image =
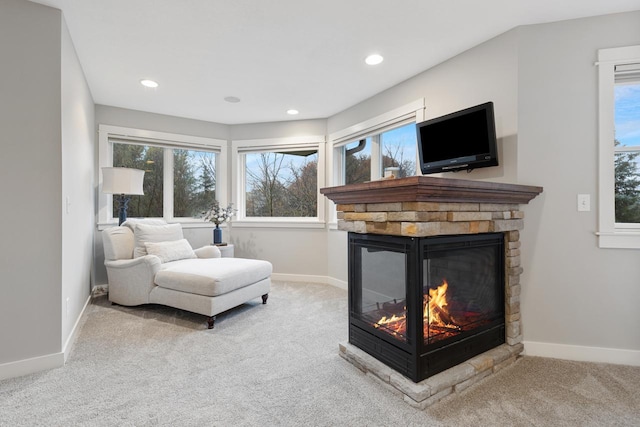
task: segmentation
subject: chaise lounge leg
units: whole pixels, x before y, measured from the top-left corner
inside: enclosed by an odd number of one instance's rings
[[[262,296],[262,303],[265,304],[267,303],[268,295],[269,294],[265,294],[263,295]]]
[[[216,316],[211,316],[207,318],[208,328],[209,329],[213,329],[214,325],[214,322],[216,318]]]

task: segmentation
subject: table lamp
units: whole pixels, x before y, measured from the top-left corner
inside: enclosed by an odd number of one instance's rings
[[[145,171],[137,169],[118,167],[102,167],[103,178],[102,191],[107,194],[113,194],[118,196],[113,198],[118,202],[119,214],[119,225],[126,221],[127,215],[127,207],[130,199],[129,195],[143,195],[143,180]]]

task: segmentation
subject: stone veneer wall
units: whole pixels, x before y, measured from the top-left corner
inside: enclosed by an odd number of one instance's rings
[[[424,408],[449,394],[460,390],[508,364],[512,363],[523,350],[520,308],[520,277],[523,270],[520,263],[520,247],[519,232],[523,227],[524,214],[518,204],[435,202],[393,202],[385,203],[337,204],[338,228],[345,231],[399,236],[416,237],[503,232],[505,240],[505,316],[506,344],[416,384],[398,379],[402,375],[389,373],[373,358],[349,344],[340,345],[340,355],[362,369],[368,371],[404,395],[404,400],[417,407]]]

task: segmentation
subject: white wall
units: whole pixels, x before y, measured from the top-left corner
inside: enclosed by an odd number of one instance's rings
[[[521,300],[525,341],[533,351],[543,355],[564,350],[571,359],[576,352],[586,354],[592,360],[598,360],[610,353],[592,349],[562,347],[566,345],[634,350],[635,353],[617,352],[622,361],[640,363],[640,309],[640,251],[634,250],[598,249],[595,233],[597,229],[597,124],[598,96],[596,59],[598,49],[640,44],[640,11],[522,28],[519,55],[519,73],[518,174],[520,181],[544,186],[543,196],[526,208],[525,229],[522,234],[524,274]],[[576,199],[578,193],[591,194],[592,212],[577,212]],[[538,342],[561,346],[537,346]]]
[[[0,193],[3,197],[0,222],[3,226],[3,236],[0,240],[0,283],[2,295],[0,299],[0,379],[6,373],[4,369],[20,369],[8,363],[26,359],[52,355],[55,365],[59,360],[61,345],[62,209],[61,134],[61,13],[57,10],[21,0],[3,0],[0,4],[0,105],[0,125],[3,151],[0,157]]]
[[[61,121],[62,125],[62,288],[61,296],[62,320],[61,346],[67,356],[69,349],[67,343],[70,339],[75,325],[88,301],[91,285],[90,281],[93,258],[94,202],[94,152],[95,142],[94,103],[65,22],[63,18],[62,23],[61,55],[62,83],[61,87],[62,101]]]

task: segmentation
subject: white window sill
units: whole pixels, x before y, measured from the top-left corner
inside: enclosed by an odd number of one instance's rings
[[[210,228],[214,228],[215,224],[198,219],[188,218],[179,219],[167,220],[167,223],[177,223],[181,224],[183,229]],[[110,222],[102,223],[98,223],[97,227],[99,231],[101,231],[118,225],[118,220],[116,219]],[[224,229],[228,226],[225,224],[221,224],[220,227]],[[161,218],[153,218],[156,219],[163,219]]]
[[[626,231],[604,232],[596,233],[598,237],[598,246],[601,248],[609,248],[632,249],[640,249],[640,230],[638,231]]]
[[[231,223],[233,228],[317,228],[325,228],[325,223],[316,219],[277,219],[272,220],[258,219],[255,220],[251,219],[244,219],[242,220],[235,220]]]

